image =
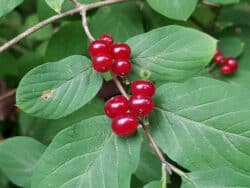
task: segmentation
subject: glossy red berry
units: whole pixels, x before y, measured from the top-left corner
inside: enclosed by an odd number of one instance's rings
[[[213,58],[214,63],[217,64],[222,65],[224,62],[225,58],[221,51],[217,49]]]
[[[108,55],[104,54],[100,54],[100,55],[95,56],[92,61],[93,68],[98,72],[102,72],[101,73],[109,71],[111,69],[113,61],[112,63],[112,57]]]
[[[227,65],[231,67],[232,70],[235,71],[238,69],[238,63],[236,59],[232,57],[227,57],[229,58],[226,58],[223,65]]]
[[[99,39],[102,41],[103,41],[110,46],[113,44],[113,39],[110,35],[106,34],[102,34]]]
[[[131,72],[132,68],[131,62],[127,59],[122,59],[114,61],[113,66],[112,64],[112,69],[113,73],[117,75],[118,76],[123,76],[127,75]]]
[[[97,56],[97,55],[106,53],[106,54],[110,53],[110,49],[106,42],[101,40],[96,40],[92,42],[91,42],[88,49],[90,55],[93,56]]]
[[[129,136],[133,134],[137,131],[138,123],[138,119],[132,115],[130,114],[125,114],[118,116],[113,119],[112,122],[112,129],[115,134],[121,137]]]
[[[124,114],[128,111],[129,105],[128,107],[128,102],[127,98],[121,95],[120,95],[113,97],[106,102],[104,108],[104,110],[107,116],[111,118],[115,118],[117,116]]]
[[[131,86],[131,91],[133,95],[145,95],[151,97],[154,95],[155,91],[155,87],[153,83],[149,81],[143,80],[136,80],[138,81],[134,81]]]
[[[129,100],[129,107],[130,111],[133,115],[142,117],[147,115],[151,112],[153,111],[154,104],[152,98],[148,96],[142,95],[132,95],[130,99]]]
[[[129,46],[128,45],[124,43],[119,43],[121,44],[116,44],[112,45],[111,49],[112,57],[117,60],[120,59],[127,59],[129,58],[131,54],[131,50]]]
[[[225,64],[221,66],[220,70],[222,74],[227,75],[232,73],[235,71],[228,65]]]

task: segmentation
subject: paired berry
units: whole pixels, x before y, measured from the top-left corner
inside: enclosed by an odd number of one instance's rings
[[[112,71],[115,75],[120,76],[124,76],[128,75],[131,71],[132,67],[131,63],[129,60],[131,54],[131,50],[129,46],[127,44],[123,43],[117,44],[113,44],[113,39],[110,35],[104,34],[102,34],[99,39],[92,42],[90,44],[88,49],[89,53],[92,57],[92,61],[93,67],[97,72],[101,72],[101,73],[110,71],[112,66]]]
[[[214,63],[220,65],[222,65],[225,59],[224,55],[222,53],[219,49],[217,49],[215,54],[213,58]]]
[[[226,58],[223,64],[223,65],[227,65],[231,67],[230,68],[233,70],[231,71],[236,71],[238,68],[238,63],[236,59],[232,57],[227,57],[229,58]]]
[[[232,57],[225,58],[221,51],[218,49],[217,49],[215,54],[213,58],[214,63],[219,65],[221,66],[220,70],[222,74],[226,75],[230,74],[234,72],[238,69],[238,63],[236,59]]]
[[[137,115],[135,116],[143,117],[147,115],[152,112],[154,107],[154,103],[151,97],[143,95],[132,95],[130,99],[129,100],[129,108],[132,114]]]
[[[115,118],[117,116],[125,114],[128,111],[129,107],[127,98],[121,95],[120,95],[113,97],[106,102],[104,108],[104,110],[107,116],[111,118]]]
[[[133,95],[143,95],[151,97],[154,95],[155,91],[155,87],[153,83],[149,81],[143,80],[138,80],[134,82],[133,82],[131,86],[131,90]]]
[[[131,71],[132,67],[131,62],[127,59],[118,59],[120,60],[115,60],[112,66],[112,72],[118,76],[123,76],[128,75]]]
[[[92,61],[93,68],[98,72],[102,72],[100,73],[106,72],[110,70],[111,70],[112,64],[112,57],[110,55],[106,54],[100,54],[96,56],[95,56]]]
[[[135,133],[136,133],[138,127],[138,123],[139,123],[137,118],[131,114],[127,113],[116,117],[112,120],[112,129],[115,134],[121,137],[129,136],[134,134]]]

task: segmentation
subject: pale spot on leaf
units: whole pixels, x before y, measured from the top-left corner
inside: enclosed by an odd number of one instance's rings
[[[52,98],[54,90],[46,90],[46,92],[45,90],[41,96],[41,98],[45,100],[50,100],[48,99]]]

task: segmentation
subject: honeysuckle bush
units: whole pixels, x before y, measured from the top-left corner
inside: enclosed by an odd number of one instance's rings
[[[250,187],[250,87],[249,83],[250,67],[250,29],[249,25],[250,13],[250,3],[246,0],[157,0],[116,2],[115,0],[106,0],[109,5],[97,7],[88,11],[87,23],[83,23],[79,11],[40,28],[36,33],[29,34],[26,38],[0,50],[0,80],[7,87],[6,91],[0,88],[0,136],[4,139],[0,142],[0,188],[16,187],[33,188],[94,188],[98,187],[107,188],[203,188]],[[112,36],[116,42],[127,43],[131,49],[132,72],[126,77],[118,79],[128,92],[130,83],[136,80],[150,80],[156,85],[155,104],[154,111],[144,120],[148,129],[146,133],[141,127],[134,136],[120,138],[114,134],[110,126],[111,120],[103,114],[104,99],[117,95],[116,86],[106,87],[112,80],[111,73],[101,74],[93,69],[87,48],[90,42],[89,35],[84,34],[87,26],[95,39],[105,32]],[[12,38],[45,19],[61,14],[76,8],[76,1],[64,0],[0,0],[0,44],[7,43]],[[226,76],[221,74],[218,67],[211,61],[217,48],[226,56],[236,58],[239,64],[238,70],[234,73]],[[6,100],[14,95],[7,91],[16,87],[16,105],[19,110],[7,116],[1,116],[13,105]],[[172,173],[170,173],[154,151],[155,147],[146,134],[150,133],[163,154]],[[78,3],[91,4],[100,2],[97,0],[79,0]]]

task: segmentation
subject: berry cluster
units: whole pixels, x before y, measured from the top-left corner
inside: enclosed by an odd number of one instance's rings
[[[120,95],[111,98],[105,103],[104,110],[107,116],[112,119],[112,129],[115,134],[122,137],[128,136],[134,134],[137,130],[139,122],[139,118],[144,117],[154,110],[154,103],[152,98],[155,92],[155,87],[153,83],[149,81],[142,80],[138,80],[133,82],[131,86],[131,91],[132,95],[129,99],[124,96]],[[131,63],[129,59],[131,55],[131,50],[129,46],[124,43],[114,44],[113,38],[106,34],[102,34],[99,39],[92,42],[89,46],[88,50],[92,58],[92,63],[93,67],[96,71],[101,73],[111,71],[117,76],[124,76],[128,75],[131,71],[132,67]]]
[[[94,69],[98,72],[104,73],[112,70],[113,73],[118,76],[125,76],[129,74],[132,68],[131,63],[129,59],[131,54],[131,50],[129,46],[127,44],[123,43],[114,44],[113,42],[113,38],[106,34],[102,34],[99,39],[92,42],[90,44],[88,49],[89,53],[92,57],[92,64]]]
[[[142,80],[138,80],[132,83],[131,88],[132,95],[128,100],[125,96],[120,95],[113,97],[106,102],[104,108],[106,115],[112,119],[112,128],[113,132],[119,136],[123,137],[128,136],[133,134],[137,131],[138,123],[139,123],[138,118],[143,117],[147,115],[153,111],[154,103],[152,98],[155,92],[155,87],[153,83],[149,81]]]
[[[220,70],[222,74],[226,75],[230,74],[234,72],[238,69],[238,63],[236,59],[232,57],[228,57],[226,58],[219,49],[217,49],[215,54],[213,58],[214,63],[219,65],[221,66]]]

